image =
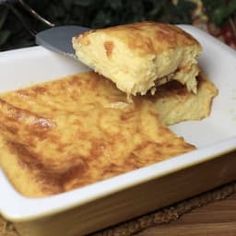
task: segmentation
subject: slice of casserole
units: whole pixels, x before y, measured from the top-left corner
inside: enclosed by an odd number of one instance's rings
[[[153,22],[142,22],[138,23],[124,25],[89,31],[72,39],[73,46],[77,55],[78,59],[96,71],[114,82],[118,88],[126,93],[135,95],[139,94],[144,95],[151,89],[153,94],[155,91],[155,87],[171,80],[176,80],[186,86],[189,91],[197,92],[197,84],[196,77],[199,73],[199,69],[197,63],[197,58],[202,50],[200,45],[196,39],[178,27],[172,25]]]

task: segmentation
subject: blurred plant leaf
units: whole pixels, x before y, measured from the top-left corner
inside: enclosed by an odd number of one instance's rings
[[[123,6],[122,1],[123,0],[109,0],[108,2],[110,7],[111,7],[112,10],[118,10],[122,9],[122,4]]]
[[[156,17],[160,15],[163,9],[166,2],[165,0],[158,0],[160,1],[150,0],[152,1],[147,1],[147,5],[146,3],[145,6],[148,7],[150,8],[146,10],[149,10],[149,16],[152,20],[153,17]]]
[[[9,11],[7,8],[1,8],[0,11],[0,30],[1,30],[7,18]]]
[[[175,23],[190,23],[191,21],[191,15],[193,11],[195,8],[195,4],[192,2],[184,0],[179,0],[178,3],[175,8],[172,9],[176,10],[174,12],[177,16],[178,17],[176,22],[172,22]]]
[[[4,30],[0,31],[0,47],[7,42],[7,41],[11,34],[11,32],[7,30]]]
[[[95,4],[96,6],[96,1],[92,0],[74,0],[74,2],[75,4],[83,7],[87,7]]]
[[[224,0],[213,0],[215,1],[209,0],[202,0],[206,10],[206,12],[209,16],[210,20],[214,22],[215,24],[219,26],[224,24],[228,18],[232,16],[236,11],[236,0],[232,0],[228,1]]]
[[[63,0],[63,4],[66,9],[69,10],[70,10],[70,9],[72,6],[74,1],[72,0]]]

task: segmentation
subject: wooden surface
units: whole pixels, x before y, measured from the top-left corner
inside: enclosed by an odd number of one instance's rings
[[[189,213],[182,216],[181,218],[174,222],[150,228],[140,233],[136,234],[136,236],[236,236],[236,194],[235,194],[224,200],[212,203],[200,208],[196,209]]]

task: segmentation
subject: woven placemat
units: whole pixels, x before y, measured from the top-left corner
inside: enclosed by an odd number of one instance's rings
[[[132,235],[150,227],[161,224],[170,222],[178,219],[182,215],[189,212],[194,209],[205,205],[212,202],[224,199],[228,197],[234,193],[236,193],[236,181],[231,183],[210,191],[199,195],[189,199],[183,201],[173,205],[148,214],[143,216],[104,230],[92,235],[95,236],[125,236]],[[0,236],[19,236],[15,229],[13,224],[7,221],[0,216]]]

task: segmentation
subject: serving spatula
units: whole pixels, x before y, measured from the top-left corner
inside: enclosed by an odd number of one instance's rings
[[[61,54],[75,58],[75,55],[74,50],[72,46],[72,37],[76,35],[82,34],[84,32],[89,30],[90,29],[85,27],[72,25],[68,25],[66,26],[57,26],[40,32],[36,34],[35,38],[36,44],[40,45],[48,49]]]

